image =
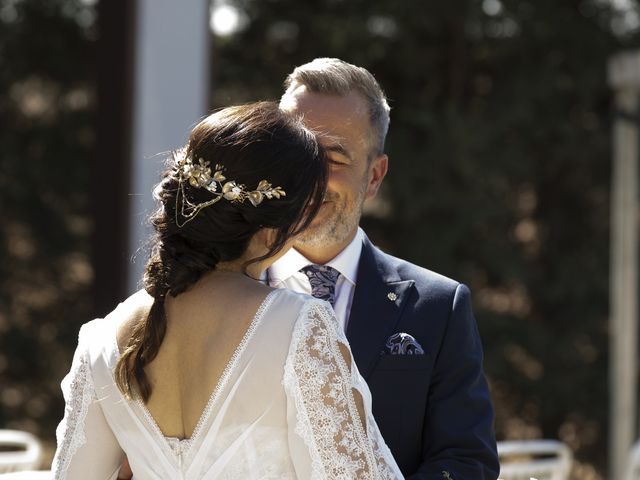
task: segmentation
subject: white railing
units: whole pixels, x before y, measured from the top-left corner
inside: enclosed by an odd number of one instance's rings
[[[500,480],[529,480],[533,478],[539,480],[568,480],[573,458],[571,450],[564,443],[553,440],[532,440],[528,441],[508,441],[498,442],[498,451],[501,467]]]
[[[42,448],[40,442],[36,437],[29,433],[15,430],[0,430],[0,473],[7,472],[15,472],[35,469],[39,467],[42,454]]]

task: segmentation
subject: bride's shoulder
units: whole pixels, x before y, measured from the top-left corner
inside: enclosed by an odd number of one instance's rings
[[[274,301],[280,309],[284,308],[293,314],[293,315],[298,321],[302,318],[310,315],[315,312],[329,313],[332,312],[331,306],[326,301],[315,298],[308,294],[301,293],[286,289],[277,290],[278,299]]]
[[[276,296],[273,303],[278,303],[287,307],[293,310],[299,311],[307,307],[311,303],[318,300],[307,294],[297,292],[287,289],[278,289],[271,293]]]
[[[140,320],[146,318],[153,303],[153,299],[145,290],[140,290],[129,297],[122,302],[112,311],[102,318],[97,318],[82,325],[79,334],[79,343],[90,344],[112,342],[113,336],[117,337],[118,345],[130,335],[133,328]]]
[[[112,327],[116,329],[116,336],[118,345],[120,348],[127,343],[135,326],[147,317],[153,304],[154,300],[145,290],[141,289],[119,304],[117,308],[108,315],[105,319]]]
[[[145,290],[141,289],[120,303],[106,318],[108,318],[112,321],[121,322],[121,323],[138,319],[143,316],[147,315],[150,309],[153,304],[154,300]]]

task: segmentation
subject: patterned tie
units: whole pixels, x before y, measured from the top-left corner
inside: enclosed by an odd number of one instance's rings
[[[335,287],[337,279],[340,275],[339,271],[329,266],[319,265],[310,265],[299,270],[306,274],[309,279],[311,285],[313,297],[328,301],[333,307],[335,300]]]

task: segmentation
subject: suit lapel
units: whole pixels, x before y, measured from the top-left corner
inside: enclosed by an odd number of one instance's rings
[[[379,251],[365,238],[358,269],[357,283],[347,329],[347,335],[355,361],[362,376],[366,379],[377,362],[389,336],[393,334],[413,284],[413,280],[404,281],[400,279],[397,273]]]

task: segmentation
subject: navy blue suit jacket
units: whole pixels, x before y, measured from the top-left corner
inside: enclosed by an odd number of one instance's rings
[[[356,364],[369,385],[373,399],[373,413],[385,440],[405,476],[415,480],[434,480],[439,479],[472,480],[497,479],[499,471],[493,427],[494,416],[489,392],[482,368],[483,353],[477,326],[472,312],[469,289],[462,284],[381,252],[365,239],[358,270],[357,283],[347,329],[347,334]],[[386,339],[398,332],[408,333],[418,341],[425,351],[425,355],[384,355]]]

